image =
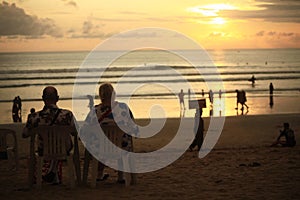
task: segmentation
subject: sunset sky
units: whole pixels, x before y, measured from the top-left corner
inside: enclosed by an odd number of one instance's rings
[[[300,48],[300,0],[294,0],[210,0],[95,0],[8,0],[0,2],[0,52],[47,51],[64,51],[91,50],[102,41],[117,33],[143,27],[157,27],[170,29],[181,33],[194,40],[206,49],[266,48]]]

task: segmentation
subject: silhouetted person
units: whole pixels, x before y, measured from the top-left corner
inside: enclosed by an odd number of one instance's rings
[[[242,91],[236,90],[237,96],[236,109],[238,109],[238,104],[240,103],[242,106],[241,110],[243,111],[244,109],[244,105],[245,105],[248,111],[249,106],[246,104],[247,99],[246,97],[246,93],[243,89]]]
[[[211,104],[213,104],[213,95],[214,95],[212,90],[209,90],[209,99]]]
[[[195,120],[194,129],[195,137],[192,143],[189,147],[189,150],[192,151],[196,146],[198,147],[197,150],[199,151],[201,148],[203,141],[204,123],[204,122],[201,116],[202,116],[202,108],[198,109],[197,108],[195,115]]]
[[[91,111],[94,107],[94,100],[92,95],[87,95],[87,97],[89,100],[89,105],[88,106],[90,109]]]
[[[220,88],[219,93],[219,98],[221,99],[222,94],[222,90]]]
[[[277,139],[271,146],[275,146],[279,144],[285,147],[292,147],[296,145],[296,142],[294,132],[291,128],[290,130],[289,123],[284,123],[284,129],[282,130],[280,130],[280,134]],[[284,141],[280,140],[282,138],[280,137],[285,137],[285,139]]]
[[[19,122],[22,122],[22,101],[20,97],[21,96],[17,96],[17,100],[18,110],[19,108],[18,112],[19,118]]]
[[[269,104],[271,108],[272,108],[274,104],[273,95],[270,95],[270,99]]]
[[[202,88],[202,92],[201,93],[203,98],[204,96],[204,90]]]
[[[183,90],[182,88],[179,94],[178,94],[180,105],[180,109],[183,110],[185,109],[184,96]]]
[[[16,96],[13,101],[12,112],[13,123],[14,122],[18,122],[20,121],[19,117],[19,113],[18,100]]]
[[[252,85],[253,86],[254,86],[256,79],[254,75],[248,80],[251,81]]]
[[[33,116],[35,112],[35,108],[31,108],[30,110],[30,114],[28,114],[27,118],[27,122],[32,116],[33,118]]]
[[[270,95],[273,95],[274,87],[272,83],[272,81],[269,86],[269,89]]]

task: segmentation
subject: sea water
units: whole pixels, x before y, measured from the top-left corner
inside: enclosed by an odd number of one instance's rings
[[[41,98],[43,88],[48,85],[52,85],[58,88],[60,99],[59,105],[75,111],[76,117],[82,121],[88,111],[88,100],[86,95],[94,96],[96,104],[99,103],[98,90],[99,85],[104,82],[111,82],[117,90],[117,100],[128,102],[135,115],[140,118],[155,117],[178,117],[180,108],[178,94],[182,88],[185,94],[186,111],[184,116],[193,116],[194,111],[188,110],[188,99],[207,98],[207,93],[211,88],[214,93],[214,97],[217,103],[219,98],[226,98],[226,102],[231,105],[226,113],[219,113],[220,109],[216,109],[212,112],[207,111],[204,115],[230,115],[235,114],[234,108],[236,100],[235,90],[245,90],[251,107],[258,105],[262,98],[268,101],[269,91],[269,85],[272,81],[275,88],[274,97],[288,99],[292,101],[299,101],[300,81],[300,49],[271,49],[207,50],[209,57],[200,58],[196,67],[187,59],[171,51],[149,49],[132,51],[124,54],[114,59],[115,51],[100,52],[102,60],[87,60],[88,52],[41,52],[19,53],[0,53],[0,96],[1,123],[11,122],[11,113],[12,101],[15,96],[20,96],[23,101],[23,119],[29,112],[30,108],[35,107],[38,111],[43,105]],[[80,107],[73,108],[72,100],[81,102]],[[83,89],[79,92],[74,90],[74,83]],[[253,75],[256,79],[255,85],[248,81]],[[182,50],[185,54],[194,53],[193,50]],[[207,99],[207,110],[212,109]],[[258,114],[250,109],[250,114]],[[300,108],[296,108],[295,112],[300,112]],[[83,64],[89,62],[88,68]],[[215,105],[215,107],[223,106],[227,105]],[[219,97],[219,89],[222,93]]]

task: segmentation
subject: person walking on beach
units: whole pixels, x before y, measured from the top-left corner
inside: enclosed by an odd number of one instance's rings
[[[213,96],[214,94],[212,90],[209,90],[209,94],[208,92],[209,98],[211,105],[213,105],[213,104],[214,98],[213,100],[214,97]]]
[[[12,112],[13,123],[14,122],[18,122],[20,121],[19,117],[19,113],[18,100],[16,96],[13,101]]]
[[[247,99],[246,97],[246,93],[243,89],[242,91],[236,90],[237,96],[236,108],[234,109],[238,110],[238,104],[240,103],[242,107],[241,109],[243,112],[244,108],[244,104],[245,105],[248,111],[249,107],[246,103]]]
[[[269,86],[269,89],[270,95],[273,95],[274,87],[272,83],[272,81]]]
[[[19,122],[22,122],[22,101],[20,97],[21,96],[17,96],[17,103],[16,101],[18,108]]]
[[[280,130],[280,134],[274,143],[271,145],[272,147],[275,146],[279,144],[283,146],[284,147],[294,147],[296,145],[295,134],[294,136],[294,131],[290,128],[289,123],[284,123],[283,125],[284,129],[282,130]],[[282,142],[281,137],[285,137],[285,140],[283,141]]]
[[[195,117],[194,129],[195,137],[191,145],[189,146],[189,150],[192,151],[197,145],[197,148],[198,152],[201,148],[203,141],[204,123],[204,122],[202,118],[202,108],[200,108],[196,110]]]
[[[182,88],[179,94],[178,94],[180,105],[180,110],[185,110],[184,95],[183,90]]]
[[[31,130],[41,125],[61,125],[70,126],[72,131],[72,135],[75,136],[77,132],[76,128],[77,124],[76,120],[72,112],[68,110],[60,108],[56,105],[59,99],[58,93],[56,88],[51,86],[46,86],[48,87],[44,88],[42,98],[44,102],[44,106],[42,110],[35,112],[31,113],[28,117],[28,119],[22,133],[23,138],[31,137]],[[52,160],[48,162],[45,162],[43,168],[45,169],[45,173],[43,175],[43,180],[49,183],[56,184],[60,184],[62,179],[62,161]],[[38,150],[38,154],[41,155],[43,154],[43,141],[39,137]],[[70,141],[66,144],[67,148],[66,150],[69,151],[73,148],[72,140],[70,134]]]
[[[270,96],[269,97],[270,99],[269,104],[271,108],[272,108],[274,104],[273,95],[274,87],[272,83],[272,81],[269,86],[269,90]]]

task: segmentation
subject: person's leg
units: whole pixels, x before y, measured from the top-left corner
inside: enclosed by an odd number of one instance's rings
[[[196,137],[195,137],[192,143],[189,147],[189,150],[192,151],[193,151],[194,147],[198,144],[197,143]]]
[[[106,180],[109,176],[109,174],[104,174],[104,170],[105,166],[103,163],[99,162],[98,163],[98,172],[97,181],[101,181]]]

